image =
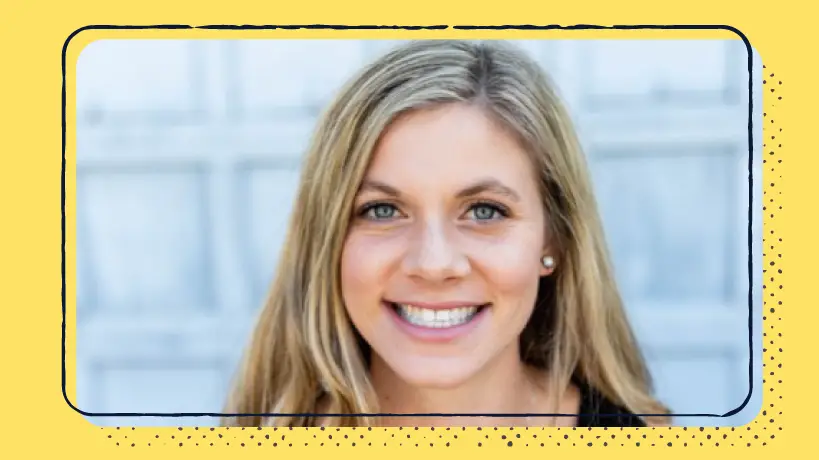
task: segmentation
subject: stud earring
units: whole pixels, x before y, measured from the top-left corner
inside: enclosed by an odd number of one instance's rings
[[[548,269],[550,269],[554,268],[555,262],[553,257],[549,256],[543,256],[542,261],[543,266]]]

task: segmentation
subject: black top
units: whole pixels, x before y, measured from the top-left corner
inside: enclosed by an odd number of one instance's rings
[[[626,409],[614,403],[605,397],[598,391],[590,386],[578,381],[574,381],[580,391],[581,398],[577,424],[578,427],[645,427],[646,423],[641,419]]]

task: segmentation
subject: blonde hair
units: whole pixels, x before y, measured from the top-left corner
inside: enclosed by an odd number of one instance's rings
[[[403,44],[366,67],[345,85],[320,119],[308,151],[289,228],[272,285],[254,331],[224,412],[232,414],[258,414],[224,419],[224,425],[259,426],[270,423],[281,426],[311,426],[317,419],[303,414],[354,414],[377,413],[377,401],[367,373],[368,347],[352,326],[342,301],[339,268],[354,199],[379,138],[396,117],[409,111],[452,103],[475,104],[515,136],[528,151],[538,176],[551,239],[556,251],[557,270],[542,280],[534,313],[520,338],[521,357],[527,364],[548,370],[557,388],[564,388],[577,375],[607,398],[638,414],[667,414],[666,408],[652,397],[651,379],[628,322],[615,281],[585,159],[570,119],[547,75],[529,57],[503,41],[424,40]],[[337,426],[373,425],[372,417],[331,417],[330,423]],[[293,414],[263,420],[263,413]]]

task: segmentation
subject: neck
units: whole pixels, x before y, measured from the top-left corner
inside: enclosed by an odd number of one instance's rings
[[[470,379],[454,387],[440,388],[419,387],[409,384],[389,368],[387,364],[374,354],[371,367],[372,382],[379,399],[380,413],[399,414],[428,414],[437,413],[466,414],[511,414],[545,412],[545,377],[521,362],[515,349],[486,366]],[[379,422],[386,426],[495,426],[499,425],[520,426],[524,420],[519,417],[482,417],[478,415],[462,417],[423,417],[409,415],[397,417],[383,417]]]

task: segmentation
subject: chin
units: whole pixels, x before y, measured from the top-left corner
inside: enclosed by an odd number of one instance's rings
[[[474,373],[466,369],[459,369],[445,363],[441,363],[444,365],[435,366],[429,365],[422,368],[416,367],[412,369],[403,369],[397,372],[398,376],[408,385],[417,388],[447,390],[457,388],[469,380]]]

